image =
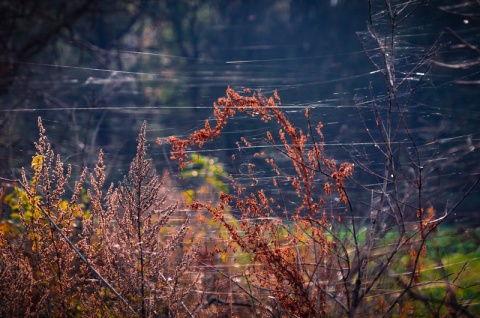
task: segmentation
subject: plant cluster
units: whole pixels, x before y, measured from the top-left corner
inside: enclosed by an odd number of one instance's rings
[[[202,128],[183,138],[173,136],[156,142],[171,144],[171,159],[177,163],[184,190],[182,194],[166,191],[167,178],[160,179],[147,155],[146,124],[141,126],[136,153],[127,176],[117,185],[105,186],[106,168],[101,151],[92,174],[86,168],[73,184],[71,166],[65,168],[48,141],[40,117],[38,124],[40,135],[29,173],[22,169],[22,180],[1,179],[4,183],[3,201],[10,207],[9,215],[2,215],[0,231],[0,314],[7,317],[26,316],[58,317],[69,316],[209,317],[214,316],[264,317],[457,316],[473,317],[479,314],[478,253],[479,231],[466,231],[451,236],[439,227],[480,181],[476,180],[453,205],[444,204],[445,212],[437,213],[440,199],[432,175],[446,167],[435,158],[440,154],[411,130],[406,117],[417,85],[411,80],[427,71],[436,49],[411,58],[415,62],[404,66],[396,60],[401,43],[396,32],[421,3],[416,1],[401,2],[387,1],[382,11],[372,7],[368,32],[361,34],[365,51],[385,86],[386,98],[357,101],[359,118],[372,145],[370,149],[347,149],[352,162],[338,163],[326,154],[321,122],[316,124],[311,109],[306,108],[304,123],[296,123],[283,111],[277,91],[270,97],[246,89],[240,93],[229,87],[225,95],[214,103],[214,125],[207,120]],[[261,140],[268,150],[251,154],[243,164],[247,171],[230,178],[230,188],[224,182],[227,176],[223,167],[211,158],[189,154],[221,136],[230,119],[241,113],[272,127]],[[239,148],[251,151],[252,141],[242,138]],[[371,162],[370,150],[383,159],[381,165]],[[353,190],[358,189],[369,195],[369,202]],[[376,182],[367,182],[357,177],[360,173]]]
[[[87,174],[86,168],[75,185],[70,200],[63,200],[70,177],[71,167],[65,173],[60,157],[56,157],[47,139],[42,123],[39,117],[40,140],[35,144],[37,152],[32,161],[33,175],[29,182],[26,171],[22,171],[23,178],[6,198],[12,209],[10,221],[4,222],[0,234],[0,266],[1,270],[0,289],[1,316],[15,317],[20,316],[142,316],[176,315],[189,311],[183,302],[197,279],[188,272],[196,253],[195,247],[183,245],[188,226],[188,216],[181,226],[174,226],[168,222],[172,215],[178,211],[176,202],[167,202],[167,194],[150,160],[146,156],[145,122],[142,127],[138,141],[137,155],[131,163],[129,175],[117,186],[111,185],[104,195],[105,168],[102,151],[93,173],[89,175],[90,187],[85,193]]]
[[[338,192],[340,202],[348,205],[348,199],[344,187],[344,180],[353,174],[353,165],[344,162],[337,168],[335,161],[325,157],[323,149],[323,138],[320,122],[315,129],[309,124],[307,134],[295,127],[278,106],[279,96],[275,93],[273,97],[267,98],[259,93],[254,93],[250,96],[243,96],[228,87],[225,98],[221,98],[214,104],[216,124],[213,130],[207,120],[205,128],[192,133],[186,141],[172,137],[167,140],[172,144],[172,159],[177,159],[181,169],[184,165],[187,157],[185,151],[187,146],[196,144],[201,148],[204,143],[217,137],[225,126],[228,118],[234,116],[236,112],[245,112],[252,116],[259,116],[264,123],[275,119],[281,128],[276,138],[268,131],[266,138],[270,144],[287,156],[297,175],[287,177],[272,158],[265,157],[265,161],[270,165],[274,174],[272,187],[280,191],[284,185],[279,180],[285,177],[288,183],[294,190],[299,202],[293,211],[288,211],[284,203],[266,195],[266,190],[254,187],[249,191],[242,185],[233,181],[234,194],[221,192],[219,196],[220,202],[214,205],[197,201],[190,204],[193,209],[199,210],[204,208],[210,212],[214,219],[226,228],[230,236],[229,247],[235,250],[239,248],[250,256],[252,264],[260,266],[249,266],[244,275],[255,287],[268,289],[272,294],[272,301],[260,302],[261,307],[268,308],[270,312],[281,315],[282,311],[299,316],[312,316],[325,315],[328,282],[333,274],[328,267],[332,246],[327,229],[330,225],[323,195],[328,196]],[[241,214],[241,220],[233,226],[226,215],[233,210]],[[255,184],[254,165],[250,164],[251,181]],[[251,294],[253,305],[258,305],[258,297]],[[296,225],[288,225],[283,221],[290,220]],[[308,108],[305,116],[310,120]],[[280,306],[272,306],[277,301]],[[248,141],[244,140],[248,148]]]

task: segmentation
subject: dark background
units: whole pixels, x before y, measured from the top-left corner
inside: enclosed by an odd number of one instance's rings
[[[150,151],[159,171],[176,169],[166,160],[168,148],[157,146],[154,140],[174,135],[182,137],[203,126],[205,119],[212,118],[212,103],[224,95],[228,85],[238,90],[248,87],[269,96],[278,89],[284,109],[298,126],[305,127],[304,108],[311,105],[313,121],[323,121],[327,154],[339,161],[349,161],[348,149],[362,147],[368,150],[372,145],[359,118],[358,109],[368,114],[367,103],[373,99],[382,100],[386,94],[384,80],[367,58],[365,50],[375,53],[375,48],[368,36],[369,6],[366,1],[272,1],[96,1],[86,0],[20,1],[6,0],[0,4],[0,175],[13,178],[19,177],[22,165],[28,167],[35,151],[33,143],[38,137],[37,117],[41,116],[51,143],[64,160],[78,170],[85,166],[93,168],[100,148],[105,151],[110,181],[117,181],[126,173],[136,150],[136,138],[142,122],[147,119]],[[431,185],[442,190],[441,195],[431,199],[442,206],[459,199],[478,174],[478,156],[480,112],[478,108],[479,86],[470,82],[478,80],[479,67],[447,68],[436,64],[424,67],[410,77],[416,89],[404,93],[410,97],[407,120],[419,143],[437,142],[424,158],[446,162]],[[430,59],[443,63],[455,63],[478,60],[479,56],[454,37],[448,27],[474,46],[479,43],[478,5],[473,2],[461,12],[453,7],[456,1],[426,1],[399,26],[396,38],[399,44],[396,59],[399,72],[410,69],[430,50],[436,51]],[[237,141],[243,136],[252,141],[259,141],[272,126],[240,115],[231,121],[224,135],[199,152],[225,164],[228,172],[242,176],[242,169],[235,170],[229,163],[231,154],[238,153]],[[461,206],[453,222],[477,220],[479,199],[477,190]],[[383,1],[373,1],[374,18],[381,19]],[[358,170],[354,178],[365,184],[376,182]],[[382,158],[372,152],[371,166],[383,166]]]

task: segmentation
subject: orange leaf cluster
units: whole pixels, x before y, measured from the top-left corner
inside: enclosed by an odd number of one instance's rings
[[[174,137],[167,138],[172,146],[171,158],[177,160],[181,169],[185,166],[186,150],[191,146],[203,147],[205,143],[218,137],[230,118],[238,112],[259,117],[264,123],[275,119],[279,127],[277,137],[267,131],[265,140],[289,159],[295,175],[286,174],[287,185],[291,186],[299,200],[293,205],[287,205],[268,196],[266,189],[257,188],[258,181],[255,176],[255,164],[248,163],[248,174],[252,180],[250,192],[232,179],[233,194],[220,193],[218,205],[196,201],[189,206],[197,210],[206,209],[228,232],[230,239],[229,245],[233,249],[239,247],[251,256],[252,262],[260,265],[249,269],[248,277],[259,286],[268,287],[284,309],[294,315],[303,316],[322,316],[323,308],[312,308],[311,304],[324,303],[326,295],[323,291],[324,286],[318,281],[312,282],[313,275],[318,269],[310,268],[308,264],[312,257],[325,258],[332,248],[324,229],[330,224],[322,207],[325,201],[322,194],[330,195],[338,191],[340,203],[349,204],[343,182],[353,174],[353,164],[343,162],[338,169],[334,161],[325,157],[323,147],[322,123],[312,128],[310,124],[310,112],[307,107],[308,133],[294,125],[279,107],[280,98],[276,92],[269,99],[260,94],[244,90],[249,96],[243,96],[229,87],[224,98],[220,98],[214,105],[214,115],[216,122],[214,129],[207,120],[204,128],[196,131],[185,139]],[[274,174],[273,185],[280,193],[286,184],[278,182],[277,177],[285,173],[273,158],[266,157],[265,162],[271,166]],[[232,224],[226,217],[227,213],[234,210],[242,216],[237,224]],[[278,216],[283,213],[290,216],[297,226],[292,229]],[[305,247],[314,244],[316,256],[306,254],[299,249],[299,244]],[[317,190],[318,180],[324,180],[323,192]],[[247,148],[252,145],[247,139],[241,137],[241,141]],[[328,269],[322,281],[327,281]],[[256,156],[265,156],[264,152]],[[287,211],[293,207],[294,211]]]

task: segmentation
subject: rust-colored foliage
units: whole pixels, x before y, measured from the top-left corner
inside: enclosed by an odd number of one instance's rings
[[[22,170],[22,181],[25,187],[24,191],[28,194],[22,202],[18,202],[18,210],[20,221],[20,229],[15,237],[9,237],[8,233],[0,233],[0,265],[2,272],[0,283],[0,297],[2,301],[0,312],[7,316],[39,316],[46,313],[60,317],[72,315],[76,310],[76,306],[82,297],[78,283],[73,277],[78,265],[78,260],[66,242],[62,240],[59,234],[44,217],[42,209],[60,226],[66,235],[73,237],[77,234],[75,226],[75,221],[78,216],[80,191],[85,177],[85,172],[81,174],[80,181],[76,183],[70,201],[62,201],[71,172],[70,165],[65,174],[63,165],[58,156],[56,157],[45,135],[45,131],[39,118],[40,139],[35,145],[37,152],[32,161],[33,175],[32,180],[28,182],[26,172]]]
[[[129,174],[118,187],[111,186],[105,197],[102,197],[101,188],[104,178],[104,167],[101,153],[95,171],[95,175],[91,175],[93,191],[88,193],[92,200],[91,217],[83,221],[83,239],[80,244],[97,268],[101,271],[106,279],[113,282],[120,293],[142,318],[163,312],[178,313],[182,309],[180,303],[190,289],[182,287],[180,280],[192,262],[194,250],[183,254],[174,251],[182,244],[187,231],[189,221],[188,217],[181,226],[170,233],[168,239],[160,235],[162,228],[166,227],[172,214],[177,211],[177,202],[167,203],[167,193],[158,177],[150,159],[146,157],[146,141],[145,136],[146,122],[141,129],[138,141],[137,154],[130,166]],[[112,312],[127,314],[127,308],[117,308],[111,307]],[[196,280],[191,276],[191,283]]]
[[[176,202],[167,203],[167,194],[151,162],[146,156],[145,122],[142,127],[138,141],[137,154],[130,167],[129,175],[117,187],[111,185],[106,195],[101,192],[105,179],[103,155],[100,151],[98,163],[90,177],[92,186],[85,197],[84,183],[86,176],[86,168],[82,173],[79,181],[75,183],[70,201],[63,201],[71,172],[69,166],[66,175],[59,156],[55,157],[39,117],[40,140],[35,144],[37,152],[32,161],[33,175],[29,182],[26,171],[22,171],[22,189],[17,189],[18,204],[12,203],[18,210],[18,220],[10,226],[2,226],[0,233],[0,316],[11,317],[61,317],[84,316],[88,317],[109,316],[122,317],[139,316],[184,315],[190,312],[185,302],[191,297],[189,305],[196,300],[188,295],[197,278],[189,272],[195,256],[195,248],[183,249],[184,238],[188,227],[188,217],[179,227],[169,222],[171,215],[177,212]]]
[[[262,121],[267,122],[275,120],[280,128],[277,135],[267,131],[266,139],[271,145],[287,156],[295,172],[294,176],[285,176],[296,194],[298,201],[294,210],[273,198],[268,196],[264,189],[255,188],[254,164],[247,165],[253,181],[250,189],[233,181],[234,194],[221,193],[219,204],[195,202],[190,206],[196,210],[205,209],[228,230],[230,237],[229,245],[233,249],[239,248],[250,255],[253,264],[243,274],[254,285],[258,293],[268,297],[258,300],[261,305],[282,315],[282,312],[303,317],[326,316],[326,297],[325,290],[332,272],[327,269],[328,258],[332,250],[332,244],[327,237],[329,222],[324,207],[325,198],[337,191],[340,203],[349,204],[343,181],[353,173],[353,165],[343,162],[338,169],[335,161],[325,157],[323,147],[323,136],[321,132],[321,123],[316,126],[316,133],[310,124],[309,110],[307,108],[308,133],[305,133],[291,122],[279,107],[280,99],[277,93],[268,98],[258,93],[252,93],[248,90],[243,91],[249,96],[244,96],[228,87],[226,97],[218,99],[214,106],[214,114],[217,124],[213,129],[207,120],[203,129],[196,131],[184,140],[174,137],[167,138],[172,145],[172,159],[177,159],[181,168],[185,167],[186,152],[187,148],[195,145],[201,148],[205,142],[216,139],[227,123],[227,119],[239,112],[244,112],[251,116],[259,116]],[[273,158],[266,157],[265,161],[271,166],[274,176],[279,177],[283,175],[283,167],[278,166]],[[241,220],[234,225],[225,218],[233,210],[241,214]],[[281,186],[274,177],[273,186],[281,191]],[[295,227],[284,222],[288,219],[294,220]],[[250,143],[243,138],[242,142],[249,148]],[[324,186],[317,185],[322,179]]]

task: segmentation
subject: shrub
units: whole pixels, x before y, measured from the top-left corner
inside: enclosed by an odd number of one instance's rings
[[[55,157],[39,117],[40,140],[35,145],[38,151],[32,161],[33,177],[28,180],[26,171],[22,172],[23,180],[15,182],[22,188],[15,188],[13,195],[7,198],[19,216],[17,221],[3,221],[0,236],[0,266],[2,273],[0,281],[1,314],[7,316],[126,316],[137,315],[141,317],[190,313],[184,301],[196,280],[189,271],[196,254],[195,247],[182,248],[189,220],[176,227],[169,223],[170,216],[177,212],[177,203],[167,203],[167,194],[157,175],[150,159],[146,158],[145,122],[142,127],[138,141],[137,155],[131,164],[129,175],[117,186],[111,185],[105,196],[102,191],[105,178],[102,151],[90,180],[92,186],[84,202],[80,199],[85,188],[86,168],[75,185],[70,201],[63,201],[71,170],[69,165],[66,175],[59,156]]]

